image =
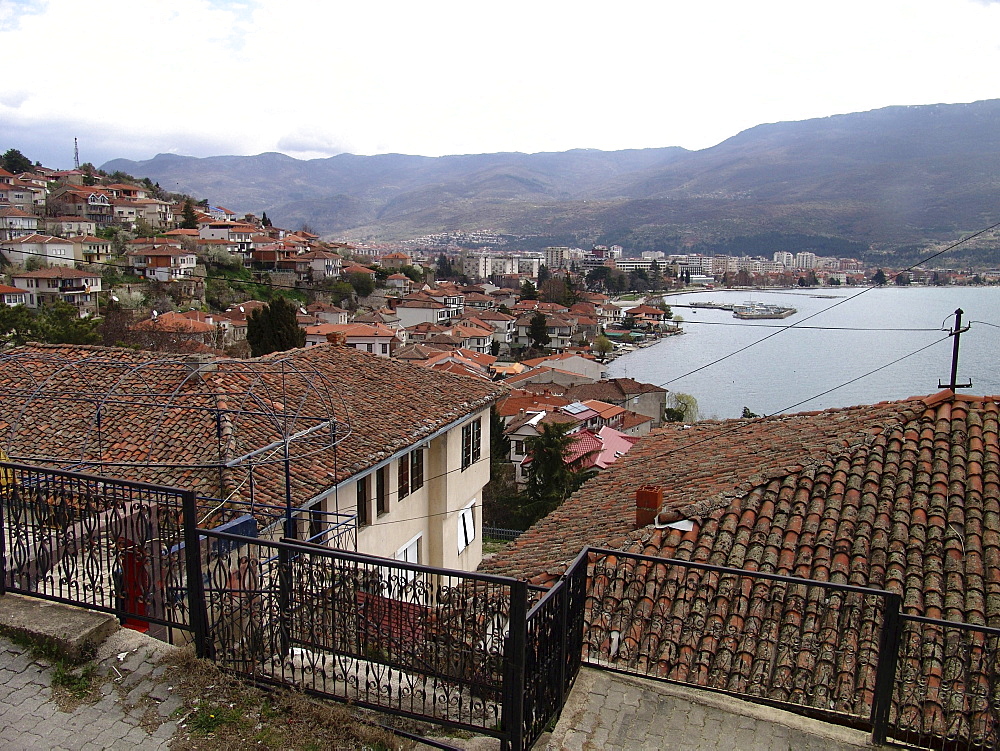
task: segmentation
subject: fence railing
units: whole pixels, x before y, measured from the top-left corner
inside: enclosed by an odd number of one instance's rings
[[[0,466],[0,592],[11,591],[116,614],[121,620],[165,638],[175,629],[196,632],[201,626],[200,601],[191,597],[189,560],[185,551],[197,541],[193,493],[178,489],[2,462]]]
[[[897,664],[888,728],[891,737],[920,747],[996,749],[1000,744],[1000,629],[902,615]]]
[[[274,539],[278,516],[264,514],[261,531],[256,516],[237,506],[213,515],[221,528],[199,529],[207,501],[183,490],[3,462],[0,466],[0,592],[13,591],[117,614],[122,620],[171,641],[190,642],[225,669],[260,682],[282,684],[378,710],[487,734],[515,749],[529,747],[560,712],[582,662],[602,668],[714,690],[871,729],[876,744],[892,739],[929,748],[994,749],[1000,746],[1000,629],[902,614],[900,595],[880,590],[593,548],[586,549],[548,590],[503,577],[433,568],[331,548],[350,526],[351,519],[297,513],[288,529],[326,544]]]
[[[583,632],[583,660],[592,666],[714,690],[870,729],[877,744],[890,738],[925,747],[956,749],[997,749],[1000,723],[1000,630],[900,614],[901,595],[879,590],[588,547],[590,575]]]
[[[483,525],[483,538],[500,541],[514,541],[524,532],[523,530],[513,529]]]
[[[319,695],[402,716],[431,721],[496,737],[518,750],[529,745],[560,710],[563,702],[538,702],[524,690],[527,683],[534,687],[534,655],[560,666],[564,696],[579,666],[563,650],[579,645],[578,635],[549,628],[550,641],[539,647],[540,634],[526,612],[530,598],[539,596],[522,581],[470,572],[453,571],[340,551],[290,540],[251,539],[222,532],[201,529],[208,637],[206,653],[225,669],[261,682],[288,685]],[[563,592],[570,584],[543,595],[561,608],[558,623],[569,624],[565,614],[571,612]],[[578,568],[573,584],[579,592],[585,580],[585,565]]]

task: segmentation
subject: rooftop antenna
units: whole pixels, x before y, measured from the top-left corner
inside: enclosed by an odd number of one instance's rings
[[[950,389],[954,395],[955,389],[964,388],[971,388],[972,384],[971,381],[961,384],[957,383],[957,375],[960,344],[960,338],[961,334],[969,330],[969,326],[962,328],[962,316],[964,312],[961,308],[955,310],[955,321],[954,328],[950,331],[950,336],[954,337],[950,382],[946,384],[942,384],[939,379],[938,387]]]
[[[74,136],[74,169],[79,171],[80,167],[79,151],[78,144],[78,139]]]

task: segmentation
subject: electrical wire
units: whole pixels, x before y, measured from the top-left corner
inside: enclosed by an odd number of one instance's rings
[[[750,343],[736,350],[674,378],[658,384],[662,387],[697,373],[758,345],[788,330],[795,328],[801,328],[801,324],[857,298],[879,287],[872,286],[863,288],[854,294],[843,298],[830,306],[814,313],[795,323],[781,327],[772,333],[756,341]],[[908,272],[988,232],[1000,227],[999,221],[966,237],[920,260],[908,267],[892,274],[892,278],[896,278],[900,274]]]
[[[878,332],[935,332],[947,329],[943,328],[899,328],[843,327],[804,326],[796,326],[796,328],[806,330],[839,331]],[[788,328],[783,324],[751,324],[722,321],[715,321],[689,320],[685,319],[684,324],[706,325],[713,326],[731,326],[745,328]]]

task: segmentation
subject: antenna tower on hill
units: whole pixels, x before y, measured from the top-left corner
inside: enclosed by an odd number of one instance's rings
[[[74,136],[74,169],[79,171],[80,167],[79,151],[78,144],[78,139]]]

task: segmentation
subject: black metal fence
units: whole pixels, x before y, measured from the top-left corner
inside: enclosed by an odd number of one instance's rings
[[[348,520],[299,513],[283,528],[327,544],[257,536],[258,509],[222,508],[183,490],[3,462],[0,466],[0,593],[12,591],[114,613],[130,624],[172,641],[188,642],[227,670],[264,683],[281,684],[366,707],[491,735],[514,749],[530,747],[561,710],[581,663],[719,691],[871,729],[876,743],[891,739],[934,749],[996,749],[1000,743],[1000,629],[901,614],[901,596],[884,591],[600,549],[585,549],[551,589],[503,577],[439,569],[330,548],[331,541],[352,542]],[[278,511],[261,516],[266,529],[278,526]],[[203,530],[197,522],[210,518],[221,527]]]
[[[115,613],[128,625],[176,643],[193,643],[199,656],[211,658],[225,669],[263,683],[280,684],[366,707],[491,735],[515,750],[529,747],[558,714],[579,669],[586,570],[585,556],[550,590],[509,578],[433,568],[330,548],[336,540],[353,546],[354,536],[342,515],[295,511],[288,520],[282,509],[227,504],[182,490],[43,468],[0,463],[0,589]],[[279,527],[306,539],[270,539]]]
[[[941,621],[915,616],[902,615],[892,704],[888,727],[891,737],[920,747],[949,749],[954,748],[995,749],[1000,745],[1000,666],[998,662],[1000,629]]]
[[[997,749],[1000,723],[1000,678],[997,649],[1000,644],[1000,630],[900,614],[901,596],[885,591],[601,549],[588,549],[590,576],[583,633],[583,660],[592,666],[719,691],[871,730],[876,744],[893,739],[927,748]]]
[[[173,630],[192,632],[200,627],[200,602],[190,597],[189,577],[191,564],[197,572],[197,560],[189,560],[185,553],[197,538],[194,516],[194,496],[189,491],[69,472],[6,463],[0,464],[0,593],[11,591],[116,614],[133,627],[141,628],[163,638],[174,638]]]

